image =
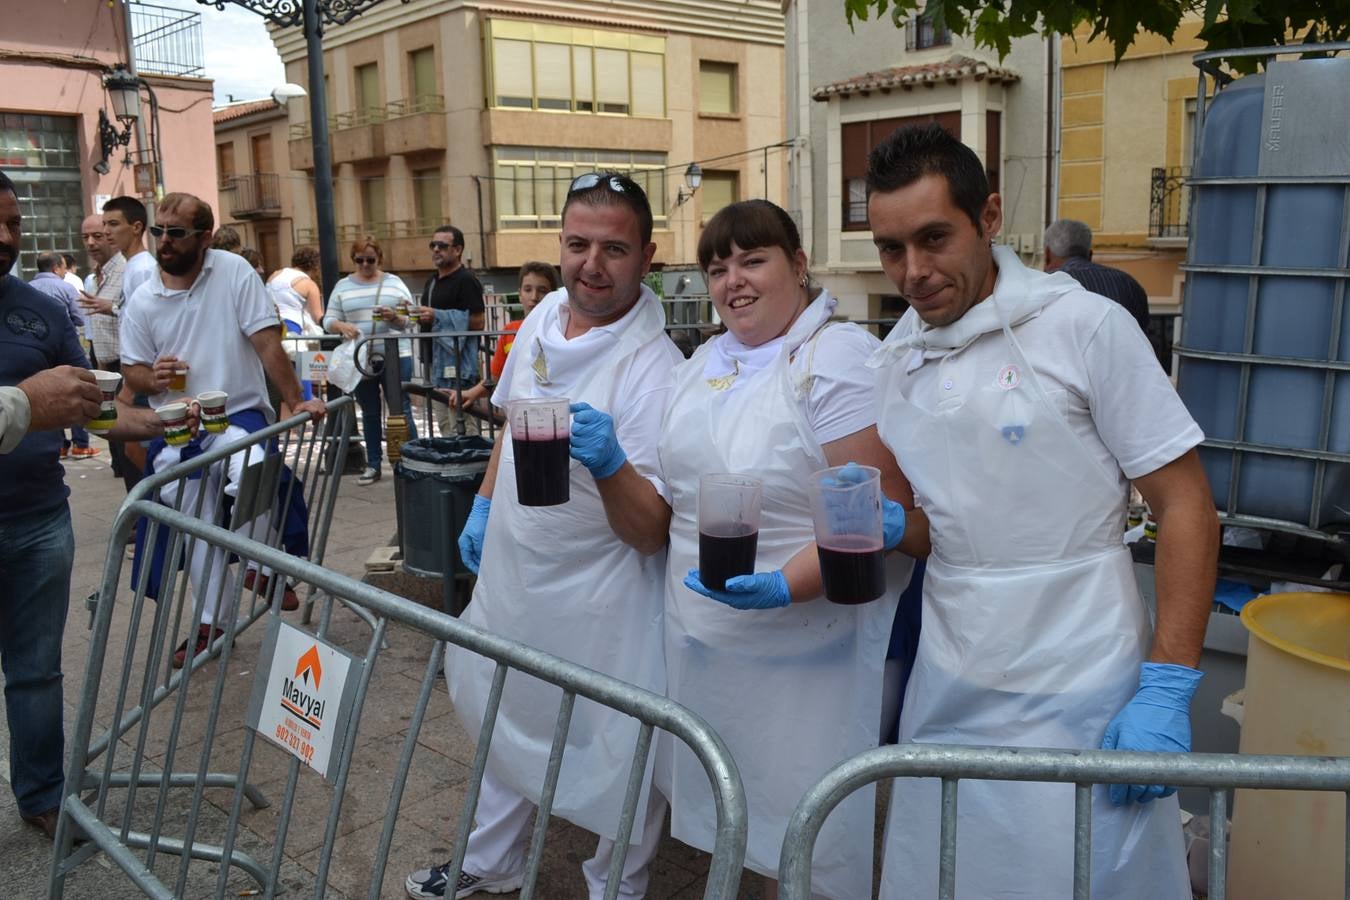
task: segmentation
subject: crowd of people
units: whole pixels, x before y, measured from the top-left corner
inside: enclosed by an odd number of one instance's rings
[[[741,771],[750,819],[745,861],[772,897],[787,820],[805,792],[831,767],[877,744],[898,707],[900,742],[1185,751],[1218,547],[1218,522],[1195,448],[1202,438],[1128,310],[1075,280],[1088,268],[1073,262],[1038,273],[995,242],[1003,211],[976,154],[935,125],[897,129],[868,156],[868,216],[882,269],[910,309],[884,341],[836,316],[836,300],[812,278],[795,222],[768,200],[733,202],[705,223],[697,255],[723,330],[686,359],[669,337],[661,301],[644,282],[655,252],[652,211],[642,188],[622,173],[594,172],[572,180],[562,212],[559,267],[530,262],[521,271],[522,318],[485,374],[462,343],[427,352],[432,380],[450,396],[441,433],[457,405],[490,416],[518,400],[552,398],[570,402],[568,503],[541,507],[520,502],[510,430],[498,439],[457,548],[477,578],[466,622],[666,696],[699,714],[722,737]],[[169,194],[156,209],[157,264],[140,288],[112,302],[121,337],[92,351],[102,366],[115,359],[129,386],[155,408],[175,396],[169,381],[181,369],[230,393],[231,437],[270,421],[264,371],[290,409],[320,414],[277,341],[281,332],[405,335],[418,325],[444,331],[483,331],[483,290],[462,262],[463,234],[447,225],[430,242],[435,268],[419,298],[384,268],[380,242],[364,235],[349,248],[353,268],[323,308],[315,258],[301,254],[264,284],[244,258],[211,248],[211,208],[191,195]],[[52,259],[40,286],[0,281],[0,310],[28,309],[46,289],[34,326],[0,337],[33,348],[3,357],[0,463],[0,535],[22,526],[65,555],[65,581],[26,601],[4,560],[5,614],[68,590],[69,527],[59,469],[60,428],[88,419],[91,396],[75,327],[108,315],[107,281],[127,280],[146,221],[123,204],[102,223],[115,244],[73,305]],[[553,743],[559,690],[530,678],[505,682],[475,820],[457,884],[449,862],[410,873],[405,890],[415,900],[513,891],[522,884],[526,843]],[[1073,789],[1064,785],[969,781],[960,792],[958,897],[1066,896],[1073,885]],[[1093,896],[1189,898],[1178,802],[1165,784],[1093,789]],[[638,722],[610,708],[579,702],[569,729],[552,812],[597,835],[596,853],[581,866],[591,897],[604,895]],[[814,472],[851,463],[880,470],[886,591],[873,602],[846,606],[825,600],[808,487]],[[717,816],[703,767],[681,743],[661,733],[645,774],[617,896],[643,897],[667,812],[674,839],[709,851]],[[699,479],[712,472],[751,475],[763,486],[755,572],[708,584],[699,569]],[[883,838],[882,897],[935,896],[940,807],[935,779],[905,779],[894,785]],[[816,846],[812,893],[834,899],[872,896],[875,797],[860,790],[830,816]],[[59,714],[43,744],[28,719],[12,782],[25,818],[42,816],[59,786]],[[1157,621],[1150,624],[1121,535],[1131,482],[1157,518]],[[444,664],[451,699],[462,725],[475,737],[492,697],[495,663],[452,646]],[[886,662],[899,599],[921,560],[922,628],[901,703]],[[13,634],[0,635],[10,720],[60,690],[59,638],[25,699]],[[368,454],[362,485],[380,479],[379,381],[358,386]],[[12,188],[0,179],[0,266],[14,264],[20,227]],[[202,601],[196,654],[220,638],[231,608]],[[127,403],[116,438],[153,438],[159,423]],[[194,592],[205,598],[224,575],[195,558],[189,563]],[[13,490],[12,473],[41,472],[45,492]],[[1054,252],[1091,251],[1069,226]],[[245,460],[229,459],[208,476],[230,483]],[[151,445],[151,466],[173,464],[177,450]],[[415,350],[403,339],[398,362],[407,381]]]

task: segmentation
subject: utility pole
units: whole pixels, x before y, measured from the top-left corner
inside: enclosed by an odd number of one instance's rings
[[[283,27],[302,26],[306,44],[309,101],[314,167],[314,187],[317,227],[324,297],[326,301],[338,279],[339,265],[332,173],[332,165],[325,92],[322,38],[324,25],[343,25],[384,0],[303,0],[299,3],[289,0],[197,0],[198,4],[220,8],[222,3],[229,2],[258,14],[271,23]]]

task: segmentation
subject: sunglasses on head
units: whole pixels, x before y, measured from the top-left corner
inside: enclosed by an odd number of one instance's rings
[[[167,237],[173,240],[181,240],[189,236],[202,233],[203,229],[191,229],[177,226],[165,227],[157,225],[151,225],[148,230],[156,239],[162,239]]]
[[[448,249],[453,245],[443,241],[434,240],[429,242],[429,249],[436,250],[443,250]]]
[[[378,257],[370,256],[371,257],[361,256],[353,256],[353,262],[359,265],[372,264],[376,264],[378,261]]]
[[[636,185],[629,179],[621,175],[609,173],[592,172],[580,175],[573,179],[568,190],[568,195],[589,190],[604,184],[611,190],[620,193],[630,193]]]

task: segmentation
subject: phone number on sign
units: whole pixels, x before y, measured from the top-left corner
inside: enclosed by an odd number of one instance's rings
[[[282,724],[277,724],[275,733],[275,737],[283,746],[287,746],[306,762],[311,762],[315,751],[313,746]]]

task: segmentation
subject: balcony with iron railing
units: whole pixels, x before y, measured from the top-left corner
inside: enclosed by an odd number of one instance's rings
[[[419,95],[414,97],[398,100],[384,106],[328,115],[327,121],[334,164],[382,158],[389,155],[431,150],[445,150],[446,144],[443,95]],[[290,153],[293,169],[313,169],[311,122],[301,122],[290,125]]]
[[[136,68],[142,74],[156,74],[176,76],[201,77],[204,72],[201,13],[131,1],[129,5]]]
[[[281,216],[280,177],[276,174],[263,173],[258,174],[235,176],[230,180],[229,186],[233,191],[231,213],[234,218],[239,220],[272,218]]]
[[[1149,244],[1156,246],[1184,246],[1189,236],[1189,187],[1187,183],[1191,168],[1183,166],[1154,167],[1151,172],[1150,189]]]

